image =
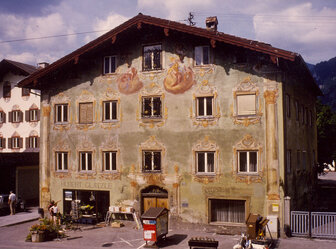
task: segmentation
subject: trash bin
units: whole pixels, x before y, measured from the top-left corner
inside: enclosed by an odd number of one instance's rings
[[[168,209],[160,207],[151,207],[141,216],[141,220],[143,225],[143,235],[147,246],[147,242],[151,241],[155,244],[162,238],[166,236],[168,233]]]
[[[249,239],[256,239],[256,238],[258,234],[258,225],[260,217],[259,215],[250,213],[246,221],[247,229],[248,240]]]

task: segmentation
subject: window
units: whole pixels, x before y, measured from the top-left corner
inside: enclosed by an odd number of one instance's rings
[[[235,200],[215,199],[209,199],[210,213],[210,222],[220,222],[241,223],[245,223],[245,200]]]
[[[91,171],[92,169],[92,152],[80,152],[79,154],[80,158],[79,162],[80,166],[80,170],[83,171]]]
[[[143,97],[142,100],[142,117],[145,118],[161,118],[161,98],[159,97]]]
[[[287,93],[286,95],[286,101],[285,99],[286,103],[286,114],[289,119],[290,117],[290,113],[291,115],[290,110],[290,97]]]
[[[0,124],[3,123],[7,122],[6,121],[6,116],[5,112],[1,111],[0,112]]]
[[[22,88],[22,96],[29,96],[30,94],[30,89],[28,88]]]
[[[8,138],[8,148],[15,149],[23,148],[23,139],[20,137],[10,137],[12,138]]]
[[[84,124],[89,124],[93,123],[93,104],[92,102],[90,103],[80,103],[79,106],[79,123]]]
[[[162,48],[160,44],[158,45],[144,46],[143,49],[143,70],[146,71],[162,69]]]
[[[258,168],[257,165],[257,151],[238,151],[238,163],[239,163],[238,167],[238,171],[241,173],[257,173]]]
[[[107,152],[103,152],[103,171],[116,171],[116,160],[117,152],[115,151],[105,151]]]
[[[39,148],[39,137],[37,136],[31,136],[27,138],[26,139],[26,147],[29,148]]]
[[[4,149],[6,146],[6,139],[2,137],[0,137],[0,149]]]
[[[31,109],[25,112],[25,116],[26,122],[34,122],[39,121],[40,117],[40,111],[37,109]]]
[[[116,69],[116,56],[107,56],[105,57],[104,58],[104,74],[106,74],[115,73]]]
[[[68,121],[68,104],[58,104],[56,105],[55,106],[55,122],[58,123],[67,123]]]
[[[5,82],[3,86],[3,97],[6,98],[10,98],[11,96],[11,86],[10,82]]]
[[[161,170],[161,151],[143,151],[143,172],[156,172]]]
[[[214,168],[215,152],[196,152],[196,159],[197,169],[197,173],[213,173],[215,172]]]
[[[290,173],[291,171],[291,150],[287,150],[287,156],[286,154],[287,158],[286,156],[287,168],[287,173]]]
[[[295,107],[296,121],[299,121],[299,106],[298,101],[295,101]]]
[[[201,65],[205,65],[210,64],[210,50],[209,46],[198,46],[196,47],[195,48],[195,63],[197,66]]]
[[[104,102],[103,103],[103,121],[107,122],[110,121],[117,120],[117,101],[106,101]]]
[[[23,112],[19,110],[15,110],[10,112],[9,113],[9,122],[18,123],[23,121]]]
[[[312,125],[312,112],[313,111],[309,110],[308,115],[308,121],[310,128]]]
[[[68,152],[56,152],[56,171],[67,171],[68,169]]]
[[[304,116],[304,110],[305,110],[303,105],[301,105],[300,108],[300,116],[301,124],[304,124],[304,118],[305,114]]]
[[[256,115],[256,95],[254,94],[245,94],[241,95],[237,95],[237,112],[238,116],[255,115]]]
[[[206,117],[212,117],[213,113],[213,96],[209,97],[197,97],[197,117],[201,118]]]

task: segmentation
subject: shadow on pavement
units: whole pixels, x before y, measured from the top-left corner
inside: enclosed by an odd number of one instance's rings
[[[177,245],[182,242],[182,241],[188,237],[188,235],[184,234],[174,234],[172,235],[167,237],[163,240],[158,241],[157,245],[159,248],[163,248],[168,246]]]

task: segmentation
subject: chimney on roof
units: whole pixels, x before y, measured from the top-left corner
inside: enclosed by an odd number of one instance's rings
[[[206,29],[212,31],[217,31],[217,27],[218,23],[217,16],[212,16],[214,17],[207,17],[206,20]]]
[[[46,62],[41,62],[37,64],[37,68],[40,69],[42,69],[48,66],[50,64]]]

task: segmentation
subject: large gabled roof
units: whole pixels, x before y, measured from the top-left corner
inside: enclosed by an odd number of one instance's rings
[[[274,47],[269,44],[242,38],[215,31],[209,30],[202,28],[191,26],[177,22],[140,14],[132,18],[108,32],[60,59],[41,70],[37,71],[21,81],[18,85],[21,87],[28,86],[33,87],[38,80],[69,62],[74,61],[76,62],[80,56],[109,40],[112,39],[112,43],[117,38],[118,34],[134,26],[141,27],[142,24],[148,24],[170,30],[174,30],[185,33],[207,38],[215,42],[221,42],[241,47],[267,54],[274,58],[281,58],[290,61],[294,61],[297,59],[302,62],[303,60],[299,54]]]
[[[13,71],[12,72],[17,74],[26,76],[29,75],[37,70],[37,68],[31,65],[18,62],[6,59],[3,59],[0,63],[0,78],[2,78],[4,74],[5,74],[9,71]]]

